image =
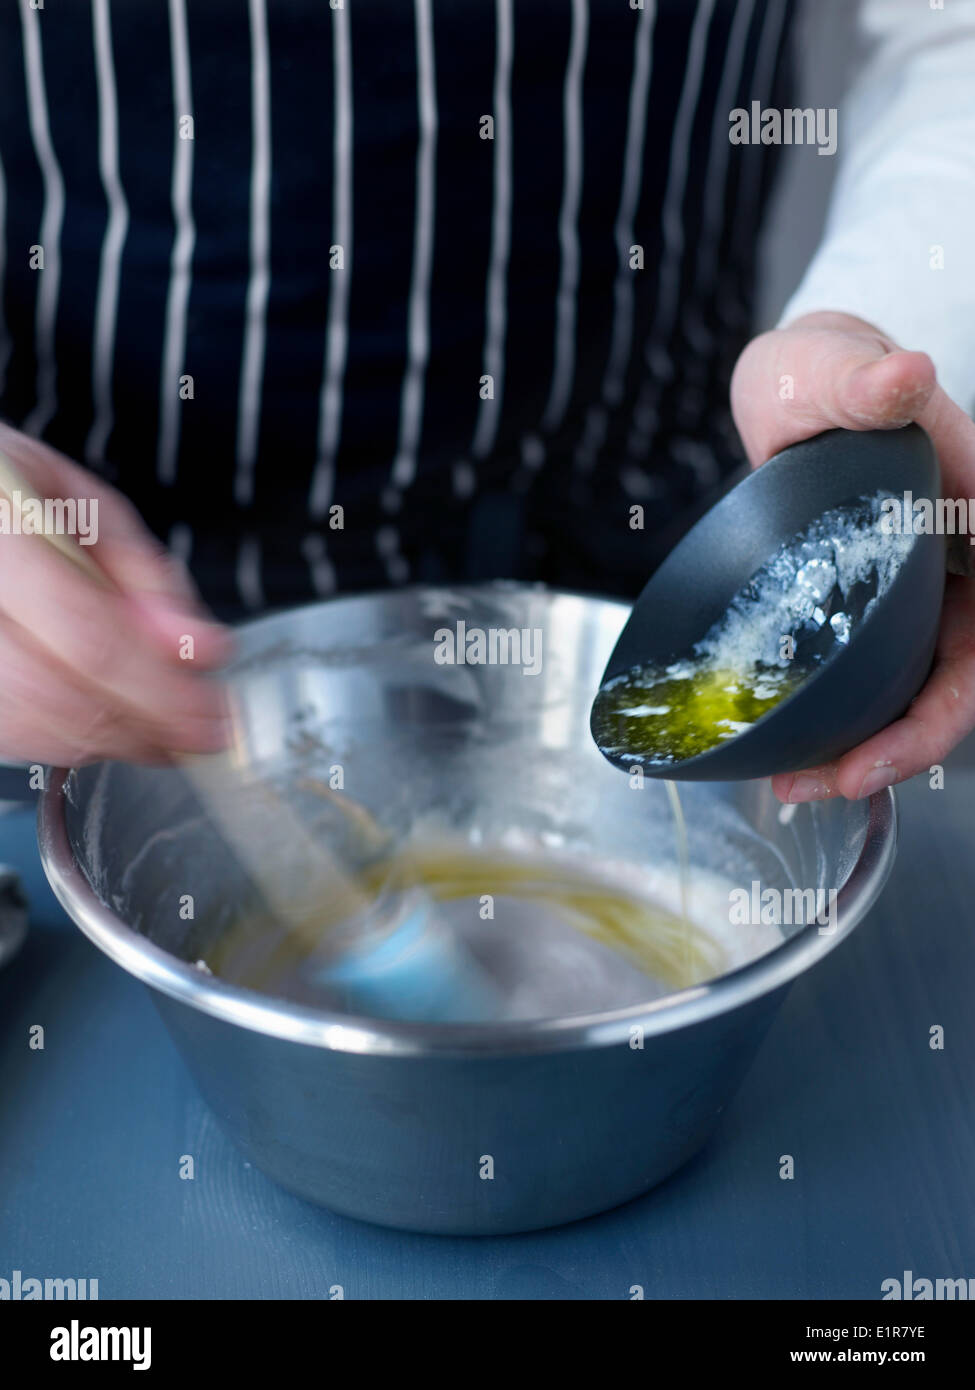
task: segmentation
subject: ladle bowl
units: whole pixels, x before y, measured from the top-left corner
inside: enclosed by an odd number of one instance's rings
[[[919,426],[889,431],[832,430],[783,450],[728,491],[682,539],[654,573],[640,595],[607,664],[600,686],[643,663],[662,667],[688,654],[727,610],[732,600],[775,552],[826,512],[880,491],[892,496],[937,499],[940,485],[939,463],[929,438]],[[848,642],[749,728],[693,757],[669,762],[642,759],[644,776],[685,781],[722,781],[752,779],[823,765],[847,752],[902,715],[925,681],[932,662],[945,581],[945,536],[918,533],[888,588],[853,629]],[[607,759],[623,769],[632,769],[634,759],[606,750]]]

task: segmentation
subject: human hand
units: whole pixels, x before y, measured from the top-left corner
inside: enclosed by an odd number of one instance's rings
[[[204,612],[186,571],[146,529],[134,508],[123,496],[45,444],[0,423],[0,448],[39,498],[97,499],[97,540],[82,551],[104,573],[106,584],[99,584],[38,537],[0,529],[0,760],[72,766],[107,758],[164,764],[175,754],[217,751],[229,742],[222,687],[204,675],[224,662],[231,652],[231,635]]]
[[[944,497],[975,497],[975,423],[937,384],[934,366],[927,354],[903,350],[872,325],[844,313],[820,312],[754,338],[741,353],[732,378],[731,397],[733,416],[753,467],[784,448],[833,427],[861,430],[901,427],[914,420],[928,432],[940,461]],[[831,764],[772,778],[773,791],[784,802],[819,800],[839,795],[856,800],[936,765],[975,725],[975,578],[948,575],[933,668],[926,683],[904,716]],[[778,395],[783,377],[791,378],[794,398],[784,400]]]

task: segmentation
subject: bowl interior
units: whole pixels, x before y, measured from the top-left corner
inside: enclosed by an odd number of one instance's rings
[[[249,767],[274,781],[312,825],[324,816],[321,784],[333,783],[339,768],[344,789],[396,835],[444,834],[487,845],[513,835],[585,863],[677,866],[676,837],[665,788],[651,780],[639,788],[602,758],[589,737],[590,700],[629,610],[622,604],[505,586],[458,590],[415,590],[334,601],[267,618],[241,629],[234,687]],[[181,962],[205,960],[237,922],[255,910],[255,891],[177,771],[105,763],[69,774],[65,818],[70,845],[90,885],[121,921]],[[740,887],[838,889],[845,883],[865,841],[869,805],[840,801],[782,809],[766,783],[692,784],[682,788],[691,863]],[[507,639],[505,662],[442,661],[451,633],[454,652],[474,653],[471,634],[517,633],[520,648]]]

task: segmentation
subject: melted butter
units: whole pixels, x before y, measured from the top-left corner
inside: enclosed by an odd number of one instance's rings
[[[913,535],[893,533],[885,518],[890,497],[881,492],[862,496],[824,513],[779,547],[733,597],[726,610],[690,650],[668,664],[645,664],[607,681],[598,694],[593,709],[593,731],[598,747],[614,761],[676,763],[708,752],[752,727],[848,644],[860,624],[891,585],[913,544]],[[787,636],[792,644],[787,658],[782,645]]]
[[[359,874],[359,884],[377,905],[377,914],[390,896],[417,890],[433,905],[439,929],[446,923],[454,937],[482,952],[498,927],[511,931],[514,922],[520,943],[530,952],[532,930],[537,926],[541,936],[559,931],[569,941],[575,932],[613,953],[649,979],[646,997],[688,987],[721,973],[727,964],[723,946],[687,916],[688,877],[686,833],[682,815],[678,822],[681,912],[675,912],[628,887],[618,889],[600,875],[554,855],[515,853],[442,843],[414,844],[395,855],[381,858]],[[311,920],[299,930],[256,917],[241,921],[207,951],[205,965],[216,975],[248,987],[306,1002],[316,1002],[309,980],[319,978],[333,925],[317,925]],[[484,901],[490,899],[497,921],[482,922]],[[571,968],[578,971],[583,958],[570,952]],[[547,968],[552,956],[539,955],[540,968]],[[323,908],[321,923],[329,923],[329,914]]]
[[[640,968],[676,988],[696,983],[711,963],[714,943],[687,916],[686,832],[681,814],[681,915],[628,892],[615,891],[601,879],[547,857],[506,856],[472,851],[414,851],[402,857],[401,877],[420,884],[436,902],[466,899],[477,905],[484,894],[555,907],[567,915],[576,929],[627,957]]]
[[[783,668],[754,666],[744,671],[713,667],[701,659],[669,667],[643,666],[614,679],[600,691],[594,706],[593,731],[601,751],[638,762],[676,762],[702,754],[744,731],[798,688],[812,672],[792,664]]]
[[[686,824],[676,782],[666,779],[665,786],[674,821],[678,861],[680,906],[682,921],[685,927],[684,942],[685,947],[684,956],[685,975],[689,975],[692,967],[688,952],[691,924],[689,913],[690,877],[689,848]]]

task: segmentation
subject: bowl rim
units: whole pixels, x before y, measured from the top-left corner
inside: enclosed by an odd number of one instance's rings
[[[594,1046],[629,1045],[636,1027],[644,1038],[670,1033],[731,1011],[785,986],[829,953],[850,934],[878,898],[894,863],[897,834],[896,796],[890,787],[869,797],[867,825],[860,853],[837,895],[836,929],[826,933],[814,922],[755,960],[715,979],[648,1002],[613,1010],[548,1019],[477,1023],[404,1022],[331,1012],[267,995],[210,976],[141,936],[97,896],[76,858],[68,836],[66,814],[68,767],[49,768],[38,803],[38,845],[43,869],[62,908],[94,945],[131,975],[167,997],[220,1021],[283,1040],[340,1052],[374,1056],[504,1057],[575,1050]],[[629,605],[607,597],[563,590],[508,584],[448,586],[453,592],[498,589],[546,594],[550,598],[594,599],[624,609]],[[257,628],[291,608],[241,624],[240,630]],[[417,585],[396,590],[401,596],[429,591],[435,586]],[[351,593],[323,603],[370,597]]]

